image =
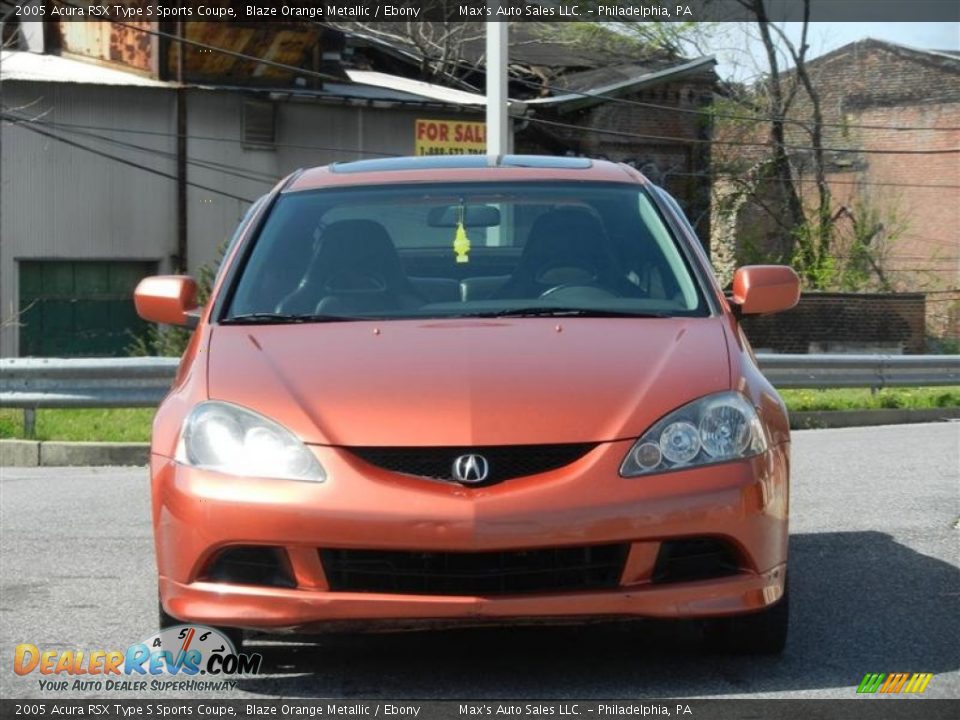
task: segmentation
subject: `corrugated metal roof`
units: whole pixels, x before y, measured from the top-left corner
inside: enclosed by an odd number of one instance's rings
[[[527,21],[510,22],[510,63],[560,69],[579,68],[598,68],[613,64],[636,62],[666,66],[679,63],[684,59],[661,50],[644,50],[639,57],[636,45],[627,38],[610,31],[602,45],[572,42],[569,38],[557,38],[556,23]],[[422,59],[424,43],[429,46],[431,38],[440,46],[446,39],[455,41],[459,58],[468,64],[477,65],[482,69],[485,52],[485,35],[482,23],[459,21],[440,23],[422,21],[415,24],[416,38],[410,26],[394,22],[323,23],[353,39],[379,48],[388,53],[418,63]]]
[[[713,57],[703,57],[689,62],[653,72],[643,72],[619,81],[593,87],[585,87],[576,91],[549,97],[538,98],[525,101],[526,105],[534,107],[553,107],[566,111],[599,104],[610,98],[629,93],[648,85],[652,85],[704,71],[717,63]]]
[[[422,81],[373,71],[359,70],[347,70],[347,74],[351,81],[364,85],[374,86],[398,91],[434,101],[458,105],[485,105],[486,99],[484,95],[464,91],[433,84]]]
[[[45,55],[22,51],[3,51],[0,55],[0,80],[6,81],[11,80],[105,85],[171,88],[174,84],[156,80],[137,74],[109,68],[99,64],[85,62],[52,55]]]
[[[303,96],[328,97],[335,96],[361,99],[406,102],[439,103],[454,106],[483,107],[487,101],[484,95],[451,88],[405,77],[367,70],[348,70],[347,74],[352,84],[326,83],[323,89],[315,91],[287,88],[282,90]],[[176,87],[175,83],[159,81],[134,73],[58,56],[19,51],[4,51],[0,57],[0,79],[7,80],[164,88]],[[610,70],[605,71],[604,78],[623,77],[617,82],[593,86],[587,80],[600,80],[591,70],[567,85],[569,93],[523,101],[511,100],[511,104],[547,107],[570,110],[603,102],[606,96],[616,96],[635,89],[706,69],[715,62],[711,56],[653,72],[645,72],[642,66],[621,66],[612,75]],[[236,88],[254,90],[263,88]]]
[[[375,101],[438,103],[460,106],[478,106],[486,103],[483,95],[465,92],[407,78],[369,71],[352,70],[348,73],[353,84],[326,82],[322,90],[282,88],[276,90],[301,96],[354,98]],[[175,83],[159,81],[133,73],[106,67],[102,65],[57,56],[18,51],[4,51],[0,57],[0,80],[8,80],[165,88],[177,87]],[[245,90],[262,90],[263,88],[238,87],[230,89]]]

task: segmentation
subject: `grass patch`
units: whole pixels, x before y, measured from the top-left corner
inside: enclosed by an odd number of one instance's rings
[[[116,409],[39,409],[36,415],[36,440],[143,442],[150,440],[154,410],[147,408],[120,408]],[[15,409],[1,409],[0,414],[0,438],[23,438],[23,411]]]
[[[42,409],[37,412],[36,425],[36,439],[42,440],[141,442],[149,442],[154,411],[150,409],[125,409]],[[897,408],[960,408],[960,385],[934,388],[890,388],[873,393],[868,389],[784,390],[781,394],[790,411],[847,410]],[[23,412],[15,409],[1,409],[0,414],[0,438],[23,438]]]
[[[906,408],[913,409],[950,408],[960,407],[960,387],[956,386],[909,388],[889,388],[872,392],[868,389],[826,389],[780,390],[781,394],[790,411],[830,411],[872,409],[889,409]]]

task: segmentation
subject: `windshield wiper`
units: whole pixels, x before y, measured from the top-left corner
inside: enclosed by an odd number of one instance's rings
[[[587,317],[600,318],[604,317],[619,318],[665,318],[671,316],[661,313],[650,313],[604,309],[595,309],[549,306],[533,306],[522,308],[512,308],[504,310],[477,313],[468,315],[470,317]]]
[[[291,314],[268,312],[255,312],[231,316],[221,320],[220,323],[225,325],[234,324],[283,324],[306,323],[333,322],[369,319],[374,318],[366,318],[319,314]]]

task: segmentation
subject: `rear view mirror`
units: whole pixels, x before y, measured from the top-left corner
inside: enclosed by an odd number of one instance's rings
[[[756,265],[739,268],[734,275],[731,301],[739,307],[741,314],[766,314],[788,310],[797,304],[800,294],[800,284],[798,276],[792,268],[786,266],[770,265]]]
[[[488,205],[477,205],[469,206],[451,205],[431,208],[428,214],[428,225],[432,227],[448,227],[452,228],[457,226],[461,216],[461,208],[463,215],[463,223],[465,227],[488,227],[500,225],[501,216],[498,208]]]
[[[196,300],[197,284],[190,276],[149,276],[140,281],[134,293],[134,300],[137,313],[143,319],[152,322],[175,325],[195,326],[198,319],[197,315],[198,307]]]

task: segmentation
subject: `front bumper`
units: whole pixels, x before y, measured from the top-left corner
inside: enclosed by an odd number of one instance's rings
[[[632,479],[619,478],[618,467],[632,442],[603,443],[575,463],[554,471],[478,489],[391,474],[331,448],[313,448],[330,475],[324,484],[230,477],[178,465],[167,457],[152,455],[153,511],[161,600],[168,613],[184,621],[278,631],[314,631],[343,626],[363,628],[527,622],[561,622],[623,617],[704,617],[757,611],[777,601],[783,593],[787,557],[788,464],[785,444],[749,460]],[[318,550],[331,548],[463,552],[571,547],[626,542],[630,548],[616,588],[515,595],[452,596],[330,591]],[[736,549],[740,571],[727,577],[661,584],[652,581],[660,544],[674,538],[717,537]],[[295,589],[204,581],[203,572],[218,551],[235,545],[274,545],[286,550]]]

